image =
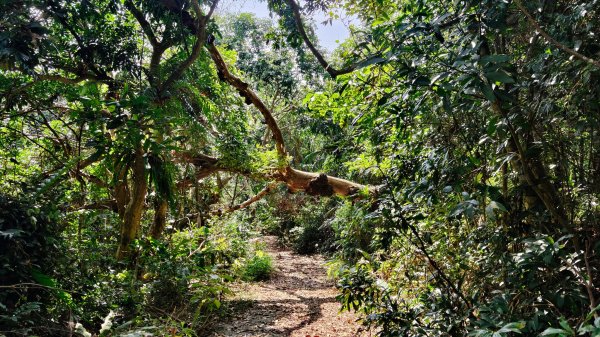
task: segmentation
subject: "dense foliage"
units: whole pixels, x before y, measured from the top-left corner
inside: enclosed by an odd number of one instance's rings
[[[5,0],[1,6],[0,39],[0,335],[204,335],[209,319],[219,311],[230,281],[268,279],[274,265],[260,244],[250,244],[259,231],[276,234],[300,253],[330,253],[330,273],[338,282],[342,307],[362,313],[362,321],[383,336],[423,336],[600,335],[599,303],[600,133],[600,5],[599,1],[342,0],[268,0],[275,23],[249,15],[215,15],[218,1],[125,0],[117,1]],[[333,16],[338,10],[354,17],[351,37],[330,55],[320,53],[310,16],[320,10]]]

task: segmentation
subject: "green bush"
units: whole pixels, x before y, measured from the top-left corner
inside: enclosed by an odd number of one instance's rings
[[[270,278],[273,271],[273,265],[272,258],[268,254],[261,250],[256,250],[254,254],[251,258],[247,260],[244,266],[243,271],[242,278],[247,281],[262,281],[267,280]]]
[[[59,238],[55,212],[48,207],[44,207],[37,203],[23,199],[17,199],[0,194],[0,288],[0,333],[11,331],[17,335],[49,334],[52,330],[61,328],[55,321],[66,312],[72,304],[71,295],[62,289],[62,285],[57,280],[55,269],[64,259],[61,254],[64,242]]]

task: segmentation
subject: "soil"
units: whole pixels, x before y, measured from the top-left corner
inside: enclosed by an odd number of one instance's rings
[[[299,337],[343,337],[372,336],[369,332],[363,330],[355,314],[348,312],[340,312],[340,305],[335,298],[337,293],[332,281],[327,278],[324,258],[319,255],[299,255],[277,245],[277,238],[268,236],[260,239],[266,243],[267,251],[273,258],[275,271],[269,281],[237,285],[233,290],[236,295],[225,302],[231,309],[231,314],[223,320],[216,323],[211,337],[280,337],[284,336]]]

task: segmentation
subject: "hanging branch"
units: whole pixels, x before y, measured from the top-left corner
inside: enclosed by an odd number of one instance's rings
[[[588,57],[574,50],[569,48],[556,40],[552,37],[545,31],[541,27],[535,19],[527,10],[522,3],[521,0],[513,0],[517,6],[524,14],[529,22],[541,36],[542,36],[549,42],[556,47],[577,58],[595,66],[600,68],[600,61],[595,60]]]

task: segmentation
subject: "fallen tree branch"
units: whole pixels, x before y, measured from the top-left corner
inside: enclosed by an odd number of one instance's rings
[[[287,170],[286,175],[283,180],[288,186],[292,192],[299,191],[303,191],[310,195],[327,196],[335,195],[342,196],[351,196],[355,195],[362,190],[368,190],[370,194],[376,194],[379,187],[362,185],[348,180],[331,176],[321,173],[308,172],[288,167]]]
[[[371,195],[377,195],[380,186],[374,186],[364,185],[340,178],[327,175],[323,173],[307,172],[288,166],[280,170],[274,169],[267,169],[263,172],[257,172],[245,171],[238,168],[229,168],[221,165],[219,159],[209,156],[201,154],[195,155],[189,152],[173,153],[173,158],[180,163],[189,163],[194,165],[200,169],[195,178],[198,180],[205,178],[216,172],[227,172],[241,174],[250,178],[260,180],[273,180],[284,183],[288,186],[290,192],[298,192],[302,191],[310,195],[319,196],[330,196],[334,195],[343,196],[358,196],[360,191],[366,191]],[[188,181],[180,187],[185,187],[191,185],[193,181]]]
[[[334,194],[342,196],[347,196],[354,195],[361,190],[368,189],[370,194],[377,194],[378,187],[367,187],[363,185],[339,178],[328,176],[322,173],[314,173],[297,170],[286,164],[286,166],[277,168],[278,174],[269,175],[270,178],[286,183],[291,191],[303,191],[311,195],[330,196]],[[278,125],[271,112],[264,103],[254,92],[249,86],[249,84],[241,80],[230,72],[227,65],[214,44],[214,38],[210,37],[207,43],[207,47],[212,58],[216,66],[220,78],[235,88],[241,96],[245,98],[247,103],[252,104],[259,110],[265,120],[267,126],[273,135],[279,158],[284,161],[287,160],[287,154],[282,133]],[[208,161],[204,158],[198,158],[204,164],[205,169],[209,170],[210,165],[206,166]],[[189,156],[186,160],[193,160]]]

